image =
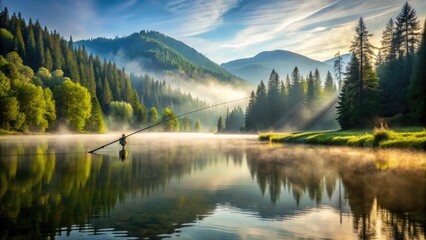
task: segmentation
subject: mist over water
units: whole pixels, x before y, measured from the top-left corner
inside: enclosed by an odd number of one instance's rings
[[[128,138],[127,159],[121,160],[119,156],[120,147],[117,142],[93,154],[87,152],[119,138],[122,133],[112,133],[104,135],[0,136],[0,236],[7,239],[24,238],[87,238],[95,239],[116,238],[159,239],[163,238],[190,239],[252,239],[317,238],[340,239],[348,238],[389,239],[401,238],[414,239],[424,239],[426,224],[426,153],[411,151],[271,144],[257,141],[257,135],[228,135],[193,133],[141,133]]]

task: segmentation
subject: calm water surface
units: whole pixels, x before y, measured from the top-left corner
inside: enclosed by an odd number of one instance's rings
[[[315,239],[425,239],[426,221],[426,154],[422,152],[387,150],[280,145],[258,142],[256,136],[227,136],[204,134],[157,134],[150,133],[135,135],[129,139],[127,160],[120,160],[118,143],[101,150],[95,154],[87,154],[88,151],[116,139],[121,135],[91,135],[0,137],[0,239],[73,238],[100,239],[112,238],[131,239]]]

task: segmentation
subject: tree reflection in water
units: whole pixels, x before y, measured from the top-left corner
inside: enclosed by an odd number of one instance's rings
[[[262,194],[268,189],[272,204],[279,200],[282,191],[290,190],[297,204],[304,193],[309,195],[310,199],[320,203],[323,196],[324,184],[328,197],[331,197],[336,189],[336,183],[341,180],[345,190],[344,198],[348,201],[354,220],[354,227],[360,238],[417,239],[425,237],[426,218],[426,185],[425,154],[420,152],[410,152],[398,150],[373,150],[369,149],[329,148],[299,147],[295,146],[286,149],[281,147],[267,151],[248,151],[247,158],[251,173],[257,180]]]
[[[268,195],[272,206],[284,201],[283,194],[291,194],[297,206],[305,195],[318,207],[327,198],[349,204],[354,229],[360,238],[425,238],[426,174],[424,153],[393,150],[377,150],[271,145],[260,144],[255,141],[227,140],[216,140],[209,142],[190,142],[178,140],[172,143],[167,139],[144,143],[142,148],[129,144],[128,158],[122,163],[115,152],[96,155],[86,154],[85,141],[75,141],[71,148],[78,153],[62,154],[70,150],[69,143],[62,145],[55,140],[41,140],[34,141],[0,141],[0,238],[53,238],[64,230],[67,234],[78,225],[82,230],[90,222],[97,229],[109,227],[126,232],[130,236],[156,238],[162,234],[171,234],[189,223],[201,220],[213,212],[218,204],[227,203],[246,211],[258,211],[259,216],[266,219],[274,219],[288,213],[281,212],[276,209],[269,213],[253,208],[249,200],[230,191],[208,189],[204,191],[190,190],[191,186],[182,186],[180,191],[174,192],[166,191],[170,184],[177,184],[197,173],[203,173],[208,169],[225,161],[227,165],[234,164],[236,169],[248,167],[251,177],[258,185],[261,195]],[[125,206],[140,206],[132,213],[122,211]],[[331,206],[341,212],[342,205]]]

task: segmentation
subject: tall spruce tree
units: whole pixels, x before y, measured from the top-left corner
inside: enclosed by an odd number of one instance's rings
[[[346,68],[345,78],[343,84],[338,100],[337,113],[337,119],[342,129],[349,129],[355,127],[356,123],[360,117],[360,109],[359,101],[357,101],[358,97],[359,91],[357,91],[359,83],[359,64],[358,59],[353,54]]]
[[[267,107],[269,111],[269,114],[268,119],[270,121],[265,124],[270,125],[271,125],[280,118],[281,110],[279,105],[280,103],[280,84],[278,72],[277,74],[273,69],[271,73],[270,75],[268,83],[267,96],[267,103],[265,107]]]
[[[381,51],[383,62],[392,62],[396,60],[397,58],[396,40],[395,29],[396,31],[394,24],[393,19],[390,19],[387,24],[382,34],[381,47]]]
[[[312,71],[309,72],[306,82],[307,84],[307,90],[306,97],[305,101],[308,107],[313,107],[313,103],[316,97],[315,88],[315,82],[314,77],[312,73]]]
[[[397,28],[396,30],[398,45],[402,47],[401,52],[403,52],[405,56],[409,57],[407,56],[414,54],[416,47],[419,42],[420,32],[419,20],[417,20],[416,13],[414,9],[413,10],[407,1],[405,3],[399,14],[397,15],[396,20],[396,24]]]
[[[246,130],[248,131],[255,130],[255,126],[256,118],[255,111],[256,97],[254,91],[252,91],[250,95],[249,101],[248,105],[246,109],[245,126]]]
[[[358,76],[358,85],[349,85],[350,91],[357,97],[352,99],[353,105],[358,106],[353,115],[353,127],[361,127],[370,125],[373,119],[377,114],[378,109],[377,108],[378,78],[372,66],[371,61],[373,54],[373,47],[369,41],[369,37],[373,36],[368,32],[362,17],[361,17],[355,30],[356,34],[352,43],[350,51],[352,52],[354,57],[359,61]]]
[[[291,82],[289,90],[289,104],[290,106],[294,106],[296,104],[302,103],[304,98],[304,90],[302,84],[302,79],[298,69],[298,67],[295,67],[291,75]]]
[[[335,85],[332,77],[330,72],[328,70],[324,86],[324,91],[327,96],[331,96],[335,94],[336,90],[336,86]]]

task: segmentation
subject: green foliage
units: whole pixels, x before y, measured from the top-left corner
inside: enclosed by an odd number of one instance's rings
[[[338,88],[339,92],[342,88],[343,86],[343,79],[342,81],[343,73],[343,59],[340,54],[340,51],[335,55],[336,59],[333,65],[333,69],[336,77],[336,79],[338,83]]]
[[[241,107],[238,106],[233,109],[226,118],[225,123],[225,130],[228,132],[238,132],[242,129],[244,128],[244,113]]]
[[[52,91],[48,88],[44,88],[43,92],[45,103],[46,108],[45,117],[49,124],[48,125],[53,127],[54,123],[55,125],[56,117],[56,113],[55,102]]]
[[[415,10],[406,2],[397,16],[395,22],[391,19],[387,24],[382,37],[382,45],[384,60],[378,67],[377,71],[380,79],[380,91],[381,101],[384,107],[381,112],[381,116],[389,118],[398,115],[405,115],[405,122],[412,124],[410,112],[416,104],[412,105],[409,101],[407,97],[411,77],[416,71],[418,72],[420,68],[414,66],[413,61],[420,37],[420,27],[417,19]]]
[[[337,89],[330,72],[327,72],[327,75],[324,86],[324,91],[327,96],[331,96],[331,95],[335,94]]]
[[[86,131],[93,132],[102,133],[106,131],[106,126],[102,112],[99,102],[96,97],[92,97],[92,99],[91,104],[92,102],[91,111],[91,116],[87,119],[85,127]]]
[[[0,99],[0,119],[1,119],[0,123],[2,128],[9,130],[16,130],[20,129],[25,119],[25,115],[24,114],[19,112],[19,103],[16,97],[3,97],[1,98]]]
[[[163,113],[161,118],[161,122],[164,122],[163,127],[164,131],[173,132],[179,132],[180,130],[180,125],[179,121],[176,117],[176,116],[169,108],[165,108],[163,111]]]
[[[115,123],[122,124],[131,124],[132,119],[134,112],[132,107],[129,103],[121,101],[111,101],[109,105],[109,112],[112,119]]]
[[[157,123],[159,121],[159,117],[157,109],[155,107],[151,107],[151,108],[148,113],[148,120],[147,118],[148,123],[153,124]]]
[[[0,28],[0,41],[1,43],[0,48],[0,52],[5,52],[5,53],[13,51],[14,47],[14,38],[11,32],[4,28]]]
[[[22,130],[27,131],[27,130],[44,132],[44,131],[48,126],[48,122],[46,118],[47,113],[46,110],[46,102],[44,98],[43,90],[40,86],[36,87],[35,85],[27,83],[23,83],[18,91],[18,100],[20,104],[20,111],[25,114],[25,120],[21,128]]]
[[[361,17],[355,30],[356,34],[352,43],[351,50],[353,54],[351,60],[347,66],[345,81],[338,101],[338,117],[337,119],[342,129],[356,128],[374,125],[374,120],[377,115],[378,109],[378,78],[370,63],[373,53],[372,46],[369,42],[369,37],[373,35],[368,33],[364,22]]]
[[[199,119],[198,118],[195,122],[194,129],[195,132],[200,132],[201,130],[201,124]]]
[[[396,44],[398,48],[399,46],[399,51],[400,55],[408,56],[414,54],[416,46],[419,41],[419,31],[420,29],[419,22],[417,19],[415,10],[411,8],[412,7],[406,1],[398,16],[397,14],[396,21]]]
[[[373,134],[374,141],[373,144],[374,146],[378,146],[380,142],[388,140],[395,138],[395,134],[394,131],[388,129],[382,128],[378,128],[380,129],[374,129]]]
[[[0,98],[7,96],[9,92],[11,87],[10,80],[8,77],[3,74],[4,73],[0,71]]]
[[[222,119],[222,116],[220,116],[218,120],[217,127],[217,133],[220,133],[224,131],[225,127],[225,125]]]
[[[185,115],[182,121],[182,130],[185,132],[190,132],[191,130],[191,124],[189,118],[186,116]]]
[[[91,129],[98,131],[103,128],[101,115],[109,115],[109,107],[111,102],[126,102],[130,104],[134,112],[131,118],[125,121],[138,126],[147,122],[147,112],[142,102],[152,99],[140,99],[137,93],[133,88],[130,80],[123,69],[118,69],[114,63],[100,60],[99,57],[88,54],[84,46],[75,47],[72,38],[67,41],[55,31],[49,31],[46,27],[42,28],[37,20],[34,24],[31,20],[27,23],[19,14],[10,16],[5,8],[0,14],[2,21],[0,28],[0,36],[2,43],[0,50],[0,68],[2,75],[0,75],[0,91],[1,97],[12,96],[18,96],[22,83],[32,84],[47,89],[64,88],[64,82],[68,80],[79,84],[90,93],[89,101],[82,95],[84,105],[95,97],[99,103],[102,112],[99,113],[95,102],[91,104],[89,110],[93,108],[94,115],[89,114],[73,119],[65,114],[68,110],[61,109],[66,103],[62,97],[55,92],[54,97],[49,100],[45,99],[46,103],[46,119],[49,124],[49,130],[53,130],[63,124],[73,130],[80,131]],[[160,90],[165,96],[160,96],[161,104],[155,106],[164,108],[177,106],[188,109],[187,102],[191,104],[207,105],[197,99],[193,99],[189,94],[183,94],[177,91],[172,92],[164,88]],[[20,111],[21,120],[30,121],[30,119],[24,120],[25,114]],[[84,127],[89,116],[91,126]],[[49,93],[43,90],[45,98],[49,98]],[[153,100],[158,95],[157,91],[154,96],[150,95]],[[10,40],[12,40],[13,46],[9,46]],[[17,109],[20,109],[18,97]],[[27,89],[27,85],[21,89]],[[58,110],[58,115],[54,110]],[[22,127],[27,127],[26,123]],[[146,87],[142,85],[141,89]],[[36,127],[40,129],[45,127]]]
[[[57,113],[60,124],[63,124],[70,129],[77,132],[82,132],[86,124],[86,120],[90,117],[91,113],[91,98],[90,94],[87,89],[82,86],[78,83],[73,83],[71,80],[67,79],[55,88],[54,93],[56,104]]]

